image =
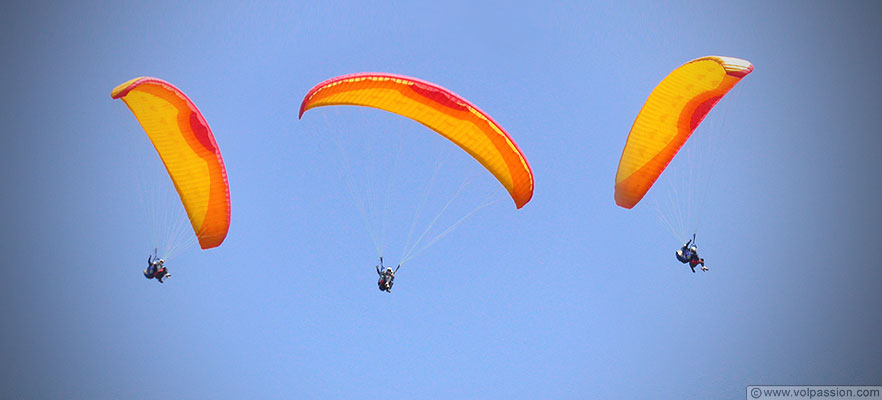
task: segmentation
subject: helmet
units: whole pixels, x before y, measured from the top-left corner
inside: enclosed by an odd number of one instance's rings
[[[387,267],[386,272],[387,273],[391,274],[392,272],[393,274],[393,269],[391,267]]]
[[[694,252],[693,253],[697,252],[697,247],[693,245],[690,249],[690,251]]]

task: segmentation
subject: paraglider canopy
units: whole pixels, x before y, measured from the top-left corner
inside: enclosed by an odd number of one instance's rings
[[[112,91],[111,98],[123,100],[138,120],[157,151],[180,197],[201,247],[206,249],[218,246],[223,242],[229,229],[230,215],[229,187],[224,164],[219,148],[207,123],[193,102],[178,88],[158,78],[140,77],[121,84]]]
[[[306,94],[300,109],[300,118],[308,110],[316,107],[336,105],[355,105],[385,110],[415,120],[446,138],[464,150],[491,172],[510,194],[517,208],[521,208],[531,199],[533,192],[533,176],[526,159],[514,141],[491,117],[463,98],[435,84],[414,78],[386,73],[359,73],[336,77],[316,85]]]
[[[630,209],[642,199],[710,110],[745,76],[753,70],[753,65],[746,60],[729,57],[709,56],[690,61],[670,73],[652,92],[635,120],[622,153],[615,181],[615,200],[617,205]]]

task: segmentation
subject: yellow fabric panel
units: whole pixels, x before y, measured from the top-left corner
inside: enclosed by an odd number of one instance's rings
[[[474,134],[476,127],[472,122],[459,118],[454,117],[431,106],[420,102],[412,101],[400,95],[399,91],[392,89],[372,89],[354,90],[326,97],[313,105],[317,107],[336,104],[369,105],[373,104],[385,110],[395,110],[394,113],[418,121],[458,145],[471,155],[483,165],[509,190],[513,185],[513,180],[504,161],[488,137],[482,134],[478,135]]]

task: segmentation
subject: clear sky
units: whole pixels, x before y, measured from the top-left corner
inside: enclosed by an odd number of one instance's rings
[[[0,398],[403,398],[566,398],[711,399],[744,398],[747,384],[882,384],[882,234],[882,169],[880,48],[882,9],[879,2],[512,2],[212,2],[5,2],[0,8],[3,105],[0,109],[0,181],[2,188]],[[614,175],[628,131],[650,90],[675,67],[706,54],[748,58],[756,67],[707,118],[716,127],[712,179],[699,231],[700,249],[711,270],[694,274],[672,257],[681,240],[671,235],[649,202],[666,193],[658,186],[632,211],[614,205]],[[193,246],[168,262],[173,278],[161,285],[140,275],[153,244],[144,192],[172,188],[151,146],[126,105],[109,97],[114,86],[138,76],[156,76],[177,85],[195,102],[211,126],[225,160],[231,189],[232,225],[223,246],[204,252]],[[316,109],[297,120],[300,101],[313,84],[338,75],[367,71],[397,73],[435,82],[472,101],[503,126],[526,154],[535,175],[534,199],[519,211],[489,174],[457,148],[421,126],[377,110]],[[474,202],[445,214],[442,230],[493,191],[497,202],[479,211],[404,266],[390,295],[376,290],[376,250],[351,195],[373,190],[389,203],[386,258],[397,262],[421,197],[443,206],[444,196],[426,195],[425,182],[437,181],[448,197],[465,180],[471,182],[457,199]],[[364,173],[380,180],[352,192],[343,182]],[[703,124],[694,135],[712,132]]]

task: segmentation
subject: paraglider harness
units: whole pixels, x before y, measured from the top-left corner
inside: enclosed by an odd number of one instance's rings
[[[698,256],[697,251],[693,251],[692,248],[695,248],[695,234],[693,234],[693,238],[688,241],[676,252],[676,256],[679,261],[684,264],[688,263],[691,268],[693,273],[695,272],[695,267],[699,264],[701,264],[701,268],[704,272],[708,270],[704,264],[704,260]],[[690,243],[693,246],[690,249]]]
[[[392,267],[384,267],[383,262],[383,258],[381,255],[380,260],[380,264],[375,267],[379,276],[380,276],[378,282],[379,290],[385,291],[390,294],[394,281],[395,275],[400,267],[400,263],[393,272]]]
[[[690,244],[694,243],[695,237],[693,234],[693,238],[688,241],[676,252],[676,256],[679,261],[684,264],[689,262],[695,254],[690,248]]]
[[[148,256],[148,267],[143,271],[145,278],[150,279],[157,279],[161,283],[163,283],[162,279],[171,277],[167,269],[164,265],[164,260],[156,255],[156,248],[153,254]]]

